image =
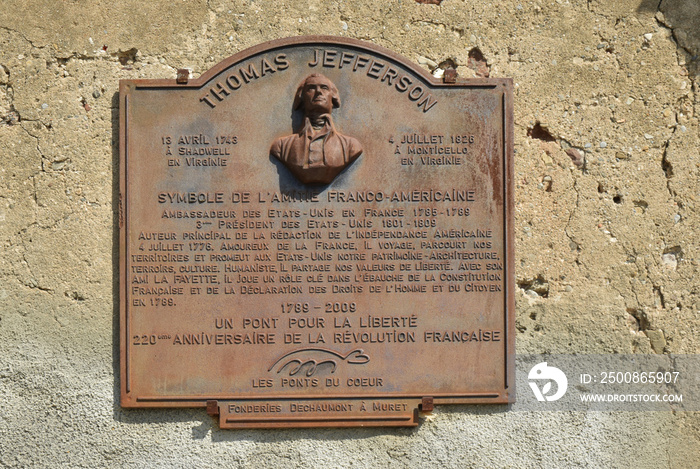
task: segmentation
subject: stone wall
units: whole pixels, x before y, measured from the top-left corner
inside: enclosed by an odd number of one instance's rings
[[[18,467],[700,467],[700,418],[697,413],[643,412],[510,412],[504,406],[441,406],[416,429],[354,429],[221,431],[203,410],[121,410],[118,400],[118,318],[116,201],[118,192],[118,80],[129,78],[174,78],[177,68],[190,68],[195,77],[234,53],[267,40],[309,34],[347,36],[384,46],[431,70],[450,59],[460,76],[513,77],[515,84],[515,213],[518,353],[697,354],[700,348],[700,243],[700,155],[699,98],[700,8],[696,0],[533,0],[491,1],[444,0],[439,6],[408,0],[325,2],[310,0],[57,1],[6,0],[0,13],[0,427],[0,466]]]

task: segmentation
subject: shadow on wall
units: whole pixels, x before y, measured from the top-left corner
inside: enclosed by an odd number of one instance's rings
[[[113,395],[114,399],[113,410],[116,420],[121,411],[120,402],[120,337],[119,333],[120,311],[120,261],[119,257],[120,245],[120,212],[119,208],[120,190],[119,124],[119,93],[115,92],[112,96],[111,102],[112,144],[112,221],[113,225],[112,242],[112,264],[113,268],[112,291],[113,317],[113,346],[112,350],[113,384]]]
[[[689,72],[695,76],[700,75],[700,0],[642,0],[636,11],[641,12],[661,12],[655,16],[662,25],[671,29],[680,53],[686,54],[686,60]]]

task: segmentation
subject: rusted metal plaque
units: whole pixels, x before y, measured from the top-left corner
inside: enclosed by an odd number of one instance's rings
[[[514,329],[512,207],[512,82],[508,79],[458,79],[451,70],[440,80],[388,50],[354,40],[329,37],[302,37],[266,43],[228,58],[194,81],[181,72],[176,80],[125,80],[120,83],[121,195],[120,199],[121,403],[124,407],[203,406],[226,428],[326,426],[416,425],[419,410],[430,411],[435,403],[511,403],[514,397]]]

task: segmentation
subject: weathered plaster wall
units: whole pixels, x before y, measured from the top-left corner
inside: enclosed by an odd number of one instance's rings
[[[516,84],[515,123],[517,319],[519,353],[696,353],[700,352],[700,284],[698,280],[700,208],[699,99],[700,8],[696,0],[542,0],[484,1],[446,0],[440,5],[420,5],[413,0],[322,2],[314,0],[156,1],[4,0],[0,14],[0,465],[11,467],[539,467],[700,467],[700,418],[697,413],[513,413],[501,407],[442,406],[417,429],[220,431],[203,410],[125,411],[118,406],[118,383],[115,197],[117,190],[118,79],[175,77],[176,68],[190,67],[195,77],[229,55],[266,40],[302,34],[340,35],[375,42],[429,68],[451,58],[463,77],[477,73],[513,77]]]

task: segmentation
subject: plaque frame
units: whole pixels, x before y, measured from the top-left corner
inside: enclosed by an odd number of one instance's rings
[[[413,426],[419,424],[419,412],[431,412],[435,404],[505,404],[515,402],[515,331],[513,201],[513,82],[507,78],[456,78],[454,70],[448,70],[442,79],[435,78],[418,66],[390,50],[358,40],[327,36],[306,36],[270,41],[239,52],[225,59],[198,77],[190,80],[184,73],[178,73],[178,79],[145,79],[121,80],[119,92],[120,114],[119,145],[120,159],[119,232],[120,248],[119,274],[120,320],[120,394],[122,407],[129,408],[164,407],[205,407],[210,415],[219,417],[219,425],[224,428],[342,427],[347,426]],[[338,394],[331,396],[279,393],[275,395],[265,395],[240,397],[232,393],[178,394],[138,394],[134,384],[134,366],[132,362],[132,317],[134,311],[130,289],[128,229],[130,222],[130,205],[136,196],[127,191],[129,179],[129,160],[133,143],[132,128],[144,122],[134,122],[129,112],[135,93],[151,90],[172,90],[176,95],[179,90],[200,90],[223,72],[252,57],[291,47],[346,47],[397,64],[417,77],[430,89],[498,89],[502,91],[501,110],[501,172],[503,232],[503,315],[502,344],[504,361],[501,365],[503,373],[503,386],[486,392],[396,392],[386,392],[370,395]],[[303,409],[331,399],[342,405],[345,398],[350,408],[362,398],[368,401],[385,402],[394,407],[388,412],[379,411],[368,415],[355,410],[336,415],[323,415],[313,412],[309,415],[276,415],[265,410],[282,403],[297,402]],[[257,416],[241,416],[235,409],[258,408]]]

